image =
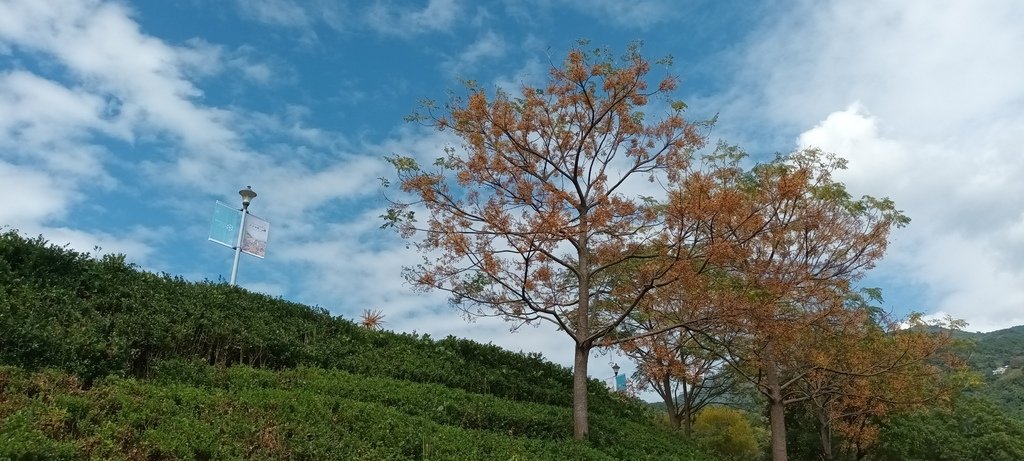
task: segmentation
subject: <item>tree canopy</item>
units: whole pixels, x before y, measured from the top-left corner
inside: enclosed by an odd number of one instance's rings
[[[412,155],[391,157],[405,199],[396,198],[383,218],[406,238],[417,238],[415,245],[424,255],[424,263],[406,268],[406,278],[416,286],[450,292],[453,303],[472,315],[495,315],[520,323],[549,320],[572,339],[575,348],[574,424],[577,438],[587,437],[586,371],[590,350],[640,304],[649,291],[665,283],[665,276],[678,259],[657,204],[634,193],[637,186],[653,181],[678,182],[690,168],[692,152],[705,143],[698,126],[682,117],[685,104],[668,99],[678,83],[672,75],[649,83],[650,64],[633,45],[619,61],[608,50],[571,49],[561,66],[551,68],[547,84],[542,89],[524,85],[515,96],[499,88],[490,95],[480,86],[470,81],[466,98],[456,96],[442,106],[429,102],[412,119],[442,130],[451,130],[463,141],[461,146],[450,148],[429,167],[422,167]],[[597,282],[603,272],[628,269],[632,283],[612,287]],[[594,302],[612,290],[622,302],[616,315],[601,313]],[[655,99],[662,99],[671,109],[659,120],[642,112]],[[416,220],[416,211],[426,212],[427,220]]]

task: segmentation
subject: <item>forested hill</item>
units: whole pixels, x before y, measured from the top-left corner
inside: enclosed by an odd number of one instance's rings
[[[686,440],[654,423],[651,414],[642,404],[608,392],[600,382],[590,382],[591,436],[587,443],[572,442],[570,370],[533,356],[452,337],[441,339],[369,330],[325,311],[215,283],[197,282],[139,271],[119,256],[96,258],[6,230],[0,238],[0,459],[445,459],[712,460]]]
[[[980,371],[985,370],[991,374],[992,370],[1005,366],[1011,369],[1017,369],[1024,368],[1024,325],[985,333],[958,332],[958,335],[971,341],[974,347],[969,357],[972,365]]]
[[[1024,419],[1024,326],[1017,326],[986,333],[973,333],[961,332],[957,334],[968,341],[967,352],[968,361],[974,370],[982,376],[985,384],[978,392],[991,398],[1007,412]]]

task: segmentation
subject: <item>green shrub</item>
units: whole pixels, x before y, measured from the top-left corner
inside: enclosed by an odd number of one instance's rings
[[[21,460],[27,461],[34,460],[68,460],[75,459],[77,448],[74,444],[53,439],[35,426],[51,422],[52,415],[47,414],[47,410],[36,407],[30,407],[21,410],[0,420],[0,459]]]
[[[934,409],[896,416],[883,425],[880,431],[876,458],[880,460],[912,460],[947,461],[973,459],[997,461],[1024,460],[1024,422],[1008,415],[989,400],[971,397],[962,397],[954,402],[953,409]]]
[[[182,459],[417,459],[571,459],[706,460],[681,440],[651,426],[600,415],[593,421],[594,440],[584,444],[569,440],[569,408],[509,401],[440,386],[349,374],[339,371],[304,368],[274,372],[241,366],[226,368],[192,365],[190,376],[206,383],[209,375],[223,375],[219,385],[193,385],[160,376],[153,380],[107,378],[82,391],[71,376],[53,372],[17,373],[9,368],[0,369],[9,379],[0,401],[18,401],[19,409],[4,421],[5,455],[12,457],[115,458]],[[553,427],[561,428],[557,433],[544,432]],[[24,392],[36,386],[31,398]]]
[[[723,459],[741,461],[756,459],[760,451],[753,427],[750,422],[740,410],[718,406],[708,406],[697,414],[692,429],[693,437],[703,446],[721,455]]]

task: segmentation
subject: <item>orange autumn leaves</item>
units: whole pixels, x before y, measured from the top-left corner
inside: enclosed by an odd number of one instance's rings
[[[491,303],[500,316],[509,313],[504,307],[522,307],[565,327],[567,315],[576,314],[581,290],[578,282],[607,264],[616,265],[636,255],[621,254],[622,248],[639,248],[638,243],[662,240],[662,217],[651,204],[621,192],[631,182],[665,176],[682,177],[677,170],[689,166],[692,151],[704,144],[696,129],[677,110],[657,122],[647,124],[638,109],[654,97],[664,97],[677,86],[673,77],[665,78],[649,93],[646,78],[651,65],[632,48],[621,66],[605,52],[589,55],[578,50],[570,52],[562,68],[552,69],[549,82],[544,88],[523,87],[516,97],[498,90],[493,96],[471,82],[467,98],[455,98],[442,110],[429,103],[416,119],[442,130],[453,130],[464,142],[462,149],[450,149],[434,163],[435,169],[423,169],[410,157],[393,157],[402,190],[415,199],[393,204],[394,216],[405,217],[407,209],[424,208],[429,217],[425,222],[397,218],[389,223],[409,234],[419,231],[424,238],[416,243],[420,249],[434,256],[407,272],[414,283],[453,292],[460,300]],[[591,262],[581,268],[580,251]],[[580,332],[581,341],[593,332]]]

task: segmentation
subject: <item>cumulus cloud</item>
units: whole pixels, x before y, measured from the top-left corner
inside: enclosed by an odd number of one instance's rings
[[[922,307],[930,311],[936,310],[970,321],[971,329],[988,330],[1024,323],[1024,266],[1019,262],[1024,253],[1020,237],[1020,225],[1024,209],[1011,198],[1024,195],[1024,186],[1017,178],[1024,173],[1024,164],[1014,160],[1012,151],[991,151],[959,145],[972,139],[946,139],[932,143],[900,141],[879,134],[879,120],[858,103],[847,109],[830,114],[818,125],[800,135],[797,147],[820,147],[830,151],[846,153],[851,161],[850,169],[838,175],[856,193],[886,193],[915,220],[908,229],[897,231],[898,237],[890,253],[890,264],[882,266],[895,277],[910,276],[927,287],[930,300],[921,300]]]
[[[69,189],[62,188],[59,182],[54,177],[30,168],[25,168],[0,162],[0,196],[8,198],[0,209],[0,223],[36,223],[45,221],[63,213],[72,200],[68,193]],[[18,196],[18,200],[9,199]]]
[[[1024,4],[1017,2],[872,2],[802,3],[767,19],[733,61],[739,76],[728,95],[713,97],[721,106],[726,132],[753,125],[797,138],[797,147],[818,146],[850,159],[850,169],[840,175],[854,193],[890,196],[914,220],[909,227],[895,233],[888,260],[878,270],[894,284],[911,284],[923,287],[917,308],[930,312],[944,312],[971,322],[969,329],[988,330],[1024,323],[1024,247],[1021,242],[1024,161],[1016,147],[1024,130],[1024,60],[1016,59],[1018,44],[1024,43],[1024,30],[1019,25],[1024,15]],[[769,135],[761,146],[785,142]]]

